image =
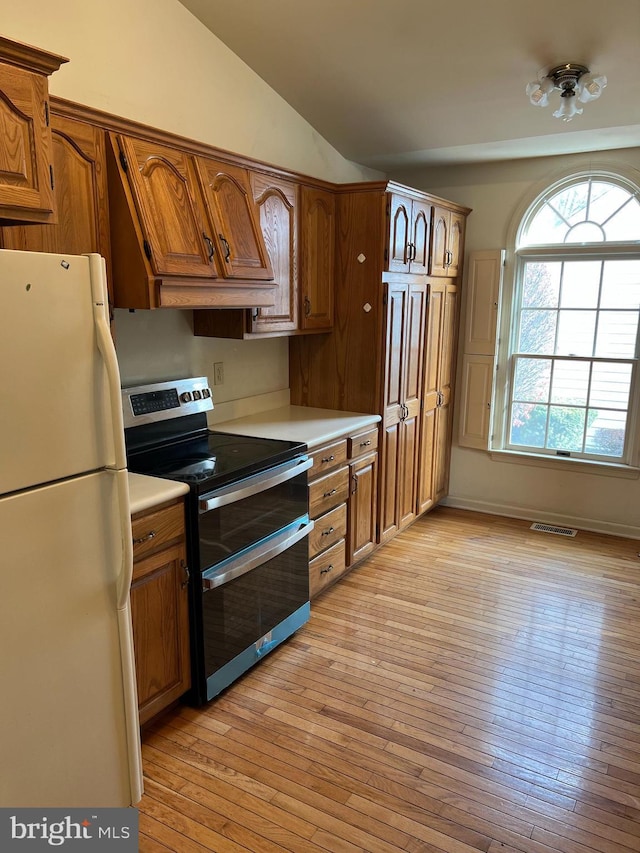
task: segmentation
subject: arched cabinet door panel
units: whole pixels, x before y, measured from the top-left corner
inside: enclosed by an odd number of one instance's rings
[[[257,333],[294,331],[298,326],[298,188],[296,184],[257,173],[252,173],[251,178],[252,190],[259,213],[260,226],[273,273],[273,279],[277,286],[275,305],[251,312],[251,331]]]
[[[10,224],[20,222],[47,223],[56,221],[54,186],[54,174],[48,90],[48,76],[66,62],[65,58],[0,37],[0,133],[3,143],[0,147],[0,223]]]
[[[252,279],[269,281],[273,280],[274,274],[260,227],[259,214],[253,198],[248,170],[210,159],[199,157],[195,161],[216,247],[218,268],[224,278]]]
[[[300,244],[301,265],[300,263],[302,308],[300,328],[304,330],[330,330],[333,325],[334,297],[334,276],[336,201],[333,193],[323,190],[302,186],[301,191]]]
[[[121,136],[113,137],[116,146],[115,153],[125,171],[144,234],[145,250],[155,276],[170,275],[214,277],[213,246],[208,226],[198,203],[197,188],[193,186],[190,155],[177,149],[162,146],[155,142]]]

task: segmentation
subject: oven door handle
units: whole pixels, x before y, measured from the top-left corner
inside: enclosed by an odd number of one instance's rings
[[[289,480],[310,469],[313,464],[313,459],[306,456],[303,456],[247,478],[238,483],[232,484],[210,493],[199,500],[199,513],[201,514],[257,494]]]
[[[223,566],[211,569],[202,574],[202,588],[205,593],[251,571],[282,553],[308,535],[314,527],[314,521],[305,516],[253,549],[247,554],[241,554],[226,561]]]

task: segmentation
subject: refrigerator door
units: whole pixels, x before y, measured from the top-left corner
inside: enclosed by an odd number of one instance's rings
[[[141,792],[141,761],[129,607],[117,608],[123,543],[118,511],[121,471],[103,471],[0,498],[0,534],[2,541],[2,594],[0,598],[0,676],[4,687],[0,696],[0,765],[0,807],[110,807],[131,805],[139,800]]]
[[[115,453],[113,424],[122,414],[110,404],[109,381],[104,358],[105,341],[100,338],[95,319],[107,311],[102,259],[98,256],[67,256],[5,250],[0,250],[0,389],[2,396],[0,459],[0,495],[106,467],[125,467]]]

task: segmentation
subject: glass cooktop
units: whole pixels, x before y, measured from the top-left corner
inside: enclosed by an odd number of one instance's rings
[[[238,480],[286,461],[306,451],[306,445],[298,442],[243,436],[226,433],[208,431],[199,436],[130,453],[128,459],[128,468],[132,472],[184,482],[200,493]]]

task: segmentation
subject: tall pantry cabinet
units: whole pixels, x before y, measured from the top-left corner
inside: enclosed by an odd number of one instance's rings
[[[334,328],[332,334],[290,339],[290,371],[291,403],[382,415],[379,473],[378,541],[384,543],[447,494],[452,396],[458,316],[457,303],[459,277],[462,267],[464,226],[469,209],[388,181],[340,186],[337,195],[337,212]],[[433,255],[433,223],[449,213],[448,222],[455,222],[455,241],[445,251],[439,247],[443,232],[438,228],[438,252],[448,252],[446,265]]]

